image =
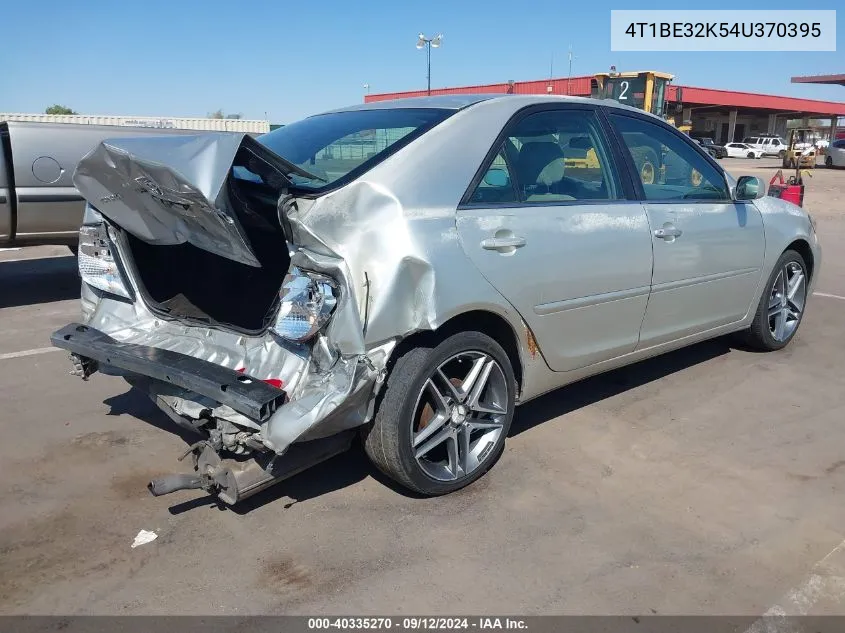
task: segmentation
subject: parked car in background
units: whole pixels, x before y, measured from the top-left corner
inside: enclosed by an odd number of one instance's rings
[[[151,128],[8,121],[0,123],[0,246],[39,244],[65,244],[75,249],[79,239],[79,231],[86,202],[70,180],[79,160],[105,138],[116,137],[148,136],[154,134],[177,133],[185,131]]]
[[[728,157],[737,158],[760,158],[763,154],[762,150],[753,148],[752,146],[742,143],[729,143],[725,146]]]
[[[79,247],[83,323],[71,323],[52,335],[54,345],[70,351],[75,374],[86,379],[100,368],[147,392],[172,420],[200,436],[193,447],[194,471],[155,479],[149,485],[154,494],[201,487],[232,504],[347,448],[357,431],[373,464],[399,483],[426,496],[449,493],[472,483],[493,466],[504,447],[516,406],[573,381],[720,335],[741,332],[750,346],[769,352],[789,345],[800,324],[822,260],[814,226],[804,209],[770,196],[757,176],[730,177],[696,142],[658,117],[607,100],[521,95],[455,95],[361,104],[308,118],[259,137],[213,135],[106,140],[80,162],[73,181],[88,201]],[[596,158],[564,161],[566,147],[575,147]],[[356,151],[363,135],[373,151]]]
[[[788,142],[781,137],[769,135],[764,135],[760,136],[751,136],[743,138],[742,143],[749,145],[756,149],[762,150],[763,155],[768,156],[778,156],[780,159],[784,157],[788,148]]]
[[[695,140],[712,156],[717,159],[726,158],[728,154],[725,147],[717,144],[710,138],[696,138]]]
[[[845,139],[839,139],[830,143],[827,149],[827,155],[825,158],[825,165],[828,167],[845,167]]]

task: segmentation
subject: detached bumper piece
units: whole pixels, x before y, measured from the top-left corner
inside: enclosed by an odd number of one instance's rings
[[[109,365],[130,373],[150,377],[189,390],[212,399],[258,422],[265,422],[286,399],[285,392],[262,381],[206,361],[172,351],[145,346],[118,342],[101,331],[76,323],[61,328],[50,337],[54,346],[67,350],[79,357],[78,364],[91,366],[93,360],[102,365]]]

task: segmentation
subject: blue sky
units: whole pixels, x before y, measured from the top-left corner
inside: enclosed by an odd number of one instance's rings
[[[442,48],[432,51],[432,83],[434,87],[547,78],[553,53],[555,76],[567,75],[567,49],[571,43],[576,57],[572,74],[593,74],[615,64],[620,70],[653,69],[674,73],[679,84],[752,91],[845,102],[845,87],[789,84],[790,75],[845,73],[845,11],[840,11],[836,52],[774,53],[611,53],[609,41],[610,9],[680,9],[676,2],[600,2],[472,0],[427,1],[346,0],[224,2],[217,0],[147,0],[141,3],[95,0],[76,2],[43,0],[5,3],[0,44],[0,112],[39,112],[57,102],[83,113],[172,116],[204,116],[217,109],[283,124],[314,112],[361,101],[368,82],[373,93],[425,88],[425,52],[415,49],[416,33],[445,34]],[[774,0],[710,1],[703,8],[758,9],[763,20],[768,9],[794,9],[799,2]],[[841,0],[821,0],[806,8],[835,9]]]

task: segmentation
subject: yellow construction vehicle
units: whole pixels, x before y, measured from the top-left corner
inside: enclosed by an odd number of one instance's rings
[[[611,67],[611,72],[595,74],[598,90],[598,97],[602,99],[613,99],[621,103],[629,105],[660,116],[664,116],[665,105],[667,94],[667,87],[673,78],[672,74],[656,71],[644,71],[617,73],[615,67]],[[574,147],[572,152],[568,152],[564,160],[565,166],[570,169],[599,170],[599,163],[594,149],[590,148],[580,155]],[[688,132],[691,126],[677,126],[681,131]],[[645,170],[654,170],[653,163],[645,166]],[[670,119],[670,124],[675,125],[674,121]]]
[[[691,129],[691,122],[685,120],[681,125],[676,124],[673,114],[669,113],[667,108],[668,88],[674,78],[672,74],[654,70],[618,72],[613,65],[609,72],[595,74],[597,97],[601,99],[610,99],[661,117],[680,131],[688,134]],[[652,184],[666,181],[666,166],[664,160],[665,151],[658,143],[653,146],[644,145],[631,150],[643,184]],[[702,180],[701,175],[695,169],[689,175],[689,184],[696,187],[700,185]],[[679,102],[682,98],[679,93],[676,98]]]
[[[672,74],[656,71],[640,71],[618,72],[612,66],[610,71],[605,73],[599,73],[595,75],[598,91],[598,99],[612,99],[620,103],[637,108],[661,117],[665,116],[668,87],[674,77]]]

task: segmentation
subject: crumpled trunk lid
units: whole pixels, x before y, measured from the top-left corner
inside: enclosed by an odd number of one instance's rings
[[[286,173],[308,174],[244,134],[206,133],[197,135],[125,138],[105,140],[79,162],[73,178],[74,183],[83,196],[104,216],[144,242],[157,245],[174,245],[188,243],[214,254],[251,266],[261,265],[251,247],[225,186],[233,167],[241,167],[255,174],[278,198],[289,183]]]
[[[102,299],[83,323],[55,333],[52,343],[74,353],[83,378],[95,371],[123,375],[135,386],[146,390],[169,416],[230,435],[226,429],[234,425],[250,437],[238,448],[261,446],[282,455],[292,443],[321,439],[363,424],[372,411],[374,387],[384,376],[384,367],[396,342],[393,338],[367,350],[358,287],[344,257],[319,237],[326,226],[310,227],[306,215],[316,202],[287,195],[290,174],[314,178],[245,134],[214,134],[106,140],[80,162],[73,179],[82,194],[110,223],[120,227],[115,242],[128,276],[141,292],[144,302]],[[331,318],[323,330],[305,344],[292,344],[263,329],[236,328],[206,311],[211,326],[195,327],[173,312],[161,320],[162,298],[152,297],[149,286],[158,271],[183,283],[178,292],[189,291],[201,277],[212,279],[216,295],[233,304],[232,291],[265,275],[276,299],[289,266],[329,276],[338,283],[338,301]],[[166,265],[148,246],[162,250],[195,249],[180,260],[186,266]],[[218,271],[233,273],[224,281],[195,250],[209,255]],[[258,381],[282,387],[275,392],[265,389],[245,389]],[[252,294],[239,303],[255,306],[262,303]],[[170,373],[171,367],[181,369],[176,377]],[[75,327],[89,328],[84,336]],[[271,219],[276,226],[261,225]]]

